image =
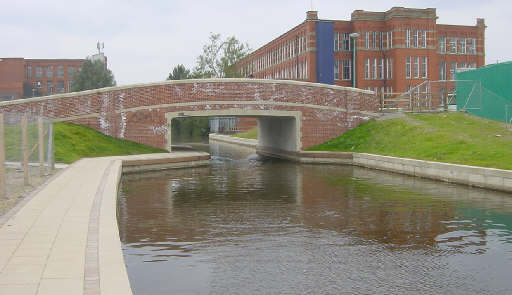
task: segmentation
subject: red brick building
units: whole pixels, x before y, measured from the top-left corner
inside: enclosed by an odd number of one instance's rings
[[[436,8],[419,9],[394,7],[385,12],[374,12],[359,10],[353,11],[350,21],[319,19],[316,11],[308,11],[305,21],[252,53],[238,63],[236,67],[242,75],[248,77],[272,79],[289,79],[356,87],[386,93],[403,92],[427,80],[452,80],[457,68],[475,68],[485,65],[485,27],[484,19],[477,19],[475,26],[450,25],[437,24]],[[353,67],[355,54],[355,67]]]
[[[13,58],[0,58],[0,101],[19,99],[24,97],[28,97],[70,92],[73,74],[80,69],[85,59],[35,59]],[[106,64],[106,59],[101,52],[89,58],[94,59],[103,58]]]

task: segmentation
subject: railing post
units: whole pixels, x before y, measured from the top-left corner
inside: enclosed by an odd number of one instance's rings
[[[0,112],[0,197],[4,197],[6,196],[6,192],[5,161],[5,155],[4,134],[4,114]]]
[[[44,136],[43,123],[43,119],[42,117],[38,117],[38,136],[39,156],[39,170],[40,176],[44,176]]]
[[[53,131],[53,122],[50,122],[48,128],[48,146],[47,153],[48,169],[48,173],[51,173],[55,167],[54,154],[54,145],[53,140],[54,142]]]
[[[22,135],[22,141],[23,161],[23,165],[22,163],[24,174],[24,185],[27,186],[31,183],[29,181],[28,160],[28,144],[27,123],[27,119],[26,115],[23,115],[21,119]]]

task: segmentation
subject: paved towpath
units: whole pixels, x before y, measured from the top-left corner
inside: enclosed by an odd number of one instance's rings
[[[116,205],[119,180],[123,169],[128,167],[133,170],[150,169],[160,169],[164,167],[182,167],[208,164],[209,155],[201,152],[177,152],[175,153],[83,159],[75,163],[54,177],[11,211],[0,218],[0,294],[32,295],[47,294],[55,295],[62,294],[132,294],[122,254],[116,217]]]

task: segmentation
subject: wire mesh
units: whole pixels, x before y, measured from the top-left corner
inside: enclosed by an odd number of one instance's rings
[[[16,203],[17,200],[25,195],[35,187],[44,182],[49,175],[53,172],[53,142],[52,138],[53,134],[51,121],[45,118],[21,113],[0,113],[0,120],[0,216]]]

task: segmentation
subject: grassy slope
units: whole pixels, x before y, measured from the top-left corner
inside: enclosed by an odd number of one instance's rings
[[[461,113],[442,113],[440,114],[422,114],[408,115],[408,118],[399,118],[382,121],[372,120],[344,133],[345,134],[307,150],[338,151],[350,151],[419,159],[504,169],[512,169],[512,134],[503,123],[471,116]]]
[[[55,133],[54,137],[55,153],[56,162],[71,163],[81,158],[88,157],[93,157],[117,155],[139,154],[150,153],[167,152],[167,151],[140,144],[130,141],[117,139],[103,134],[90,128],[78,125],[67,123],[56,123],[54,126]]]
[[[258,137],[258,129],[259,128],[256,127],[252,128],[246,132],[235,134],[231,136],[235,137],[251,139],[257,139]]]

